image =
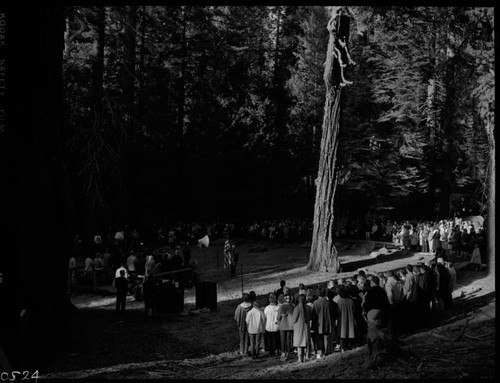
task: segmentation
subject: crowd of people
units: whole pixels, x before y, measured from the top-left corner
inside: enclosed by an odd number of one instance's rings
[[[452,307],[452,293],[456,284],[456,272],[452,263],[439,257],[434,261],[425,263],[409,264],[402,270],[392,270],[384,273],[368,274],[361,269],[351,277],[329,281],[326,286],[320,285],[308,288],[302,284],[292,290],[281,280],[279,289],[269,293],[267,297],[258,300],[254,292],[243,294],[243,301],[236,308],[234,317],[239,331],[240,346],[239,351],[241,355],[256,358],[264,354],[273,357],[279,357],[284,361],[296,353],[299,362],[322,357],[335,352],[343,352],[353,347],[368,344],[369,350],[390,339],[397,339],[400,334],[418,329],[429,325],[437,314]]]
[[[81,240],[77,235],[74,240],[74,250],[69,259],[68,285],[70,292],[79,280],[95,275],[113,284],[116,290],[116,313],[125,313],[126,299],[127,294],[133,294],[137,300],[144,300],[147,315],[153,315],[157,290],[155,275],[179,270],[183,268],[189,268],[195,271],[196,265],[191,259],[191,247],[189,242],[177,240],[170,246],[154,249],[146,247],[140,240],[140,236],[136,229],[132,229],[129,233],[124,230],[117,230],[114,235],[108,235],[103,239],[97,232],[93,238],[92,251],[83,252]],[[83,267],[77,267],[83,262]],[[90,256],[95,252],[94,257]]]
[[[223,251],[224,265],[230,275],[235,276],[238,259],[238,252],[233,241],[228,239],[234,237],[258,241],[274,241],[283,243],[310,239],[312,231],[312,222],[296,219],[255,221],[251,223],[236,225],[232,223],[213,222],[203,225],[197,222],[176,224],[169,227],[155,226],[157,250],[144,246],[143,240],[137,229],[126,226],[114,232],[110,230],[102,237],[98,232],[94,236],[89,251],[84,252],[81,238],[77,235],[74,239],[74,251],[69,261],[69,286],[75,285],[77,277],[96,271],[115,282],[120,276],[120,270],[124,270],[124,277],[128,282],[128,291],[137,284],[138,276],[143,276],[135,293],[139,292],[139,298],[153,283],[153,275],[183,268],[197,266],[191,260],[191,246],[206,234],[211,238],[226,238]],[[486,234],[481,224],[457,217],[451,219],[435,221],[411,221],[397,222],[378,217],[368,216],[363,227],[358,221],[355,226],[340,222],[338,232],[339,237],[359,237],[370,240],[382,240],[395,243],[409,250],[436,253],[436,259],[441,256],[446,262],[448,254],[471,256],[470,260],[478,270],[485,261],[483,257],[486,251]],[[409,274],[407,270],[397,273],[396,277],[402,283],[402,275]],[[77,264],[83,262],[83,273],[77,273]],[[117,311],[123,310],[122,303],[117,304]],[[308,305],[312,297],[306,295]],[[273,299],[279,304],[279,295]],[[298,297],[292,301],[298,304]]]
[[[336,234],[338,238],[359,239],[394,242],[419,251],[434,251],[438,244],[444,249],[453,249],[461,251],[471,251],[476,240],[481,240],[481,236],[484,236],[484,230],[482,226],[482,220],[478,219],[475,223],[471,219],[456,217],[447,219],[432,221],[417,220],[393,221],[380,217],[367,216],[364,221],[356,220],[350,222],[344,219],[339,221],[336,230]]]

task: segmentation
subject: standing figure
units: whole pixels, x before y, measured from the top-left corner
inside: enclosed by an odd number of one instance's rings
[[[444,303],[448,305],[444,307],[446,308],[451,308],[452,302],[452,294],[455,289],[457,280],[457,274],[452,262],[446,262],[445,260],[445,265],[450,275],[449,288],[448,287],[449,293],[448,302]]]
[[[285,361],[292,350],[292,345],[291,338],[293,334],[293,327],[290,325],[288,317],[292,315],[294,307],[291,302],[291,298],[288,294],[283,297],[284,302],[279,306],[278,317],[278,327],[280,332],[281,348],[281,359]]]
[[[319,359],[326,355],[328,344],[328,337],[332,330],[332,311],[333,307],[326,297],[326,288],[320,287],[318,295],[318,299],[314,302],[312,316],[312,329],[316,336],[316,344],[318,351],[317,358]]]
[[[190,242],[185,242],[182,249],[183,259],[183,266],[185,267],[189,267],[191,258],[191,249],[189,243]]]
[[[130,255],[127,258],[126,262],[127,268],[131,275],[132,274],[136,274],[137,264],[138,264],[138,260],[137,256],[132,252],[134,251],[130,251]]]
[[[94,247],[95,252],[99,252],[102,251],[102,238],[98,232],[97,231],[93,239]]]
[[[115,314],[121,313],[125,313],[126,299],[128,288],[128,282],[125,276],[125,270],[120,270],[120,276],[115,280],[116,296],[116,305]]]
[[[418,325],[420,327],[426,326],[428,324],[430,317],[430,304],[432,297],[432,290],[433,280],[430,276],[427,269],[424,264],[419,263],[417,266],[418,271],[417,278],[417,306],[416,304],[417,312],[416,316]]]
[[[297,347],[298,361],[302,363],[305,362],[306,350],[308,345],[308,341],[310,332],[310,323],[312,311],[311,307],[305,304],[306,298],[304,294],[300,294],[298,298],[298,305],[294,309],[291,320],[293,327],[294,334],[293,337],[293,346]]]
[[[276,291],[275,295],[279,298],[280,295],[284,294],[283,291],[284,287],[286,286],[286,282],[285,280],[281,280],[280,283],[280,288]]]
[[[355,339],[355,328],[356,324],[355,311],[355,306],[353,301],[346,286],[341,286],[339,289],[339,295],[340,297],[337,303],[339,316],[338,317],[338,331],[340,339],[340,348],[342,353],[349,348],[349,341]]]
[[[76,259],[74,255],[72,255],[69,260],[69,266],[68,287],[71,289],[75,284],[76,286],[76,275],[77,263]]]
[[[414,271],[413,265],[409,264],[406,267],[406,274],[404,280],[403,286],[403,290],[404,300],[403,298],[402,321],[405,323],[401,323],[403,329],[408,331],[412,331],[417,328],[416,317],[418,312],[417,299],[417,295],[418,283],[417,276]]]
[[[277,303],[276,296],[273,292],[269,296],[269,305],[265,306],[264,313],[266,318],[265,335],[265,347],[271,357],[276,356],[276,353],[279,348],[279,331],[277,318],[278,316],[279,307]]]
[[[411,237],[409,227],[408,225],[404,225],[403,227],[402,236],[402,244],[405,250],[410,250],[411,241]]]
[[[146,257],[145,268],[145,275],[154,274],[155,264],[156,266],[153,255],[149,255]]]
[[[311,309],[311,316],[309,324],[310,329],[309,336],[308,345],[309,345],[308,349],[309,357],[312,357],[311,358],[316,356],[316,351],[315,336],[313,331],[312,330],[312,311],[315,299],[315,297],[312,289],[307,290],[306,299],[306,305],[310,307]]]
[[[404,297],[404,292],[402,283],[396,278],[393,271],[389,270],[384,274],[387,278],[387,282],[384,287],[385,287],[386,292],[390,306],[388,312],[388,327],[389,331],[392,336],[397,337],[400,331],[400,327],[402,323],[402,317],[401,313],[402,309],[402,304]]]
[[[245,318],[245,321],[247,325],[248,333],[250,340],[250,346],[251,354],[253,359],[257,359],[259,354],[260,347],[262,334],[266,333],[265,332],[265,323],[266,321],[264,313],[260,310],[259,303],[257,300],[252,303],[253,307],[247,314]]]
[[[250,294],[244,293],[242,299],[243,297],[243,302],[236,307],[234,318],[239,329],[240,347],[240,355],[246,355],[249,347],[249,337],[247,329],[246,316],[250,310],[252,306],[249,295]]]
[[[232,244],[231,247],[230,253],[231,257],[230,274],[231,276],[235,276],[237,265],[237,264],[239,260],[239,254],[234,244]]]
[[[156,285],[155,280],[153,275],[150,274],[145,277],[143,284],[143,289],[145,309],[147,316],[153,316],[155,312],[156,304]]]
[[[474,244],[474,249],[472,252],[470,262],[471,263],[473,264],[476,271],[479,271],[481,268],[481,255],[478,242]]]

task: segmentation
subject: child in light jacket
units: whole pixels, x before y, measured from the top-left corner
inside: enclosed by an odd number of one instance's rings
[[[261,311],[259,307],[259,303],[257,300],[253,302],[253,306],[251,310],[247,313],[245,320],[247,324],[247,328],[250,339],[250,346],[251,354],[253,359],[257,359],[258,357],[262,334],[265,333],[265,328],[266,320],[264,312]]]

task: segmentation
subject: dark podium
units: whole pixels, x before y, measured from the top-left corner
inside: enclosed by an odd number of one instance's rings
[[[184,289],[181,283],[174,283],[171,281],[160,281],[157,286],[157,300],[156,298],[157,305],[156,309],[157,313],[162,314],[178,314],[184,311]]]
[[[196,309],[208,308],[212,312],[217,310],[217,283],[215,282],[204,281],[202,282],[196,283],[195,287],[196,301]]]

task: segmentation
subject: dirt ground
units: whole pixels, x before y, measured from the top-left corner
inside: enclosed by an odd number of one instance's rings
[[[344,272],[336,275],[307,271],[305,267],[309,254],[309,246],[300,244],[238,243],[243,274],[231,278],[222,266],[222,243],[212,243],[209,248],[193,250],[193,258],[198,262],[202,280],[217,282],[217,311],[190,315],[189,311],[195,307],[195,288],[185,289],[185,309],[181,315],[161,315],[151,318],[144,315],[143,302],[136,302],[129,296],[125,317],[114,316],[114,296],[105,293],[73,295],[72,300],[80,311],[71,318],[73,333],[73,347],[59,356],[42,375],[47,378],[182,379],[344,379],[493,378],[495,374],[495,279],[484,271],[459,270],[452,309],[434,318],[433,325],[426,329],[401,337],[402,346],[408,356],[392,359],[376,370],[365,370],[363,366],[367,353],[366,346],[328,356],[321,360],[310,360],[300,366],[293,357],[285,362],[269,357],[254,360],[237,355],[239,342],[237,329],[233,317],[236,306],[240,303],[241,293],[253,290],[262,298],[279,287],[279,281],[283,278],[292,289],[302,282],[307,286],[353,275],[359,266],[372,272],[399,268],[432,258],[433,254],[394,251],[390,248],[388,255],[375,257],[372,251],[381,245],[372,242],[350,241],[337,244]]]

